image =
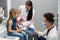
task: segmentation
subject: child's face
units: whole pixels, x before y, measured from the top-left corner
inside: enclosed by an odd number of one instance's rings
[[[19,10],[16,10],[15,14],[15,18],[17,18],[18,17],[20,13]]]

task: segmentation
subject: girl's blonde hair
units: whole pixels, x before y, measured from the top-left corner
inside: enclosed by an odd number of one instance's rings
[[[14,9],[10,9],[9,14],[9,16],[8,21],[12,19],[13,17],[13,13],[16,14],[16,11],[20,11],[18,9],[12,8]]]

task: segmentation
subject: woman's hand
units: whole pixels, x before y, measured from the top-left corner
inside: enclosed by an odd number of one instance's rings
[[[34,31],[38,36],[38,30],[35,29]]]

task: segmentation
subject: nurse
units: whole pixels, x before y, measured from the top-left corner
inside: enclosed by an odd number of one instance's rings
[[[39,36],[44,36],[46,35],[47,38],[46,39],[49,40],[58,40],[58,34],[56,26],[54,24],[55,18],[54,20],[54,15],[51,13],[46,13],[42,16],[44,16],[44,24],[46,27],[47,28],[44,32],[36,31],[36,34],[37,32]],[[40,40],[42,40],[41,37],[40,38]],[[44,40],[45,40],[45,39],[44,39]]]
[[[35,12],[33,8],[33,4],[32,1],[26,1],[25,5],[22,5],[18,8],[21,12],[20,16],[17,18],[17,20],[19,24],[23,24],[24,25],[27,24],[25,27],[28,27],[27,29],[26,28],[24,29],[24,27],[23,26],[21,27],[21,25],[17,25],[28,34],[28,40],[33,40],[33,37],[35,33],[34,33],[34,29],[36,28],[34,27],[33,23],[34,23],[34,15],[35,15]],[[26,22],[29,22],[29,23],[26,23]],[[22,23],[22,21],[24,22]],[[25,30],[26,29],[26,30]]]

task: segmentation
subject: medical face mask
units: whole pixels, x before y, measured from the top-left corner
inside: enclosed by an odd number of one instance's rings
[[[42,26],[46,27],[46,25],[44,21],[42,21]]]

